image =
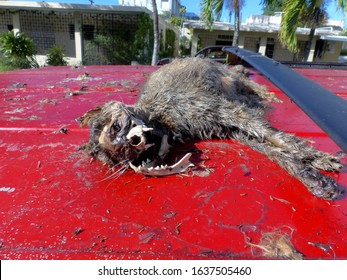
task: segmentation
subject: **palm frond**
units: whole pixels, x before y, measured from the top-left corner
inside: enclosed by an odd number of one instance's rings
[[[347,12],[346,0],[335,0],[335,1],[337,8],[343,10]]]
[[[220,20],[223,11],[223,7],[233,12],[237,10],[241,10],[245,3],[245,0],[201,0],[200,3],[202,11],[202,17],[203,19],[206,23],[207,27],[211,29],[214,21],[216,21]]]
[[[201,4],[202,13],[201,14],[203,19],[206,23],[207,27],[211,29],[214,21],[214,14],[215,0],[202,0],[200,4]]]
[[[277,1],[275,0],[262,0],[260,3],[260,5],[268,6],[273,4],[273,3]]]
[[[282,18],[280,35],[280,39],[281,43],[285,45],[290,51],[295,52],[297,51],[297,41],[296,30],[298,26],[300,15],[306,9],[307,5],[306,0],[286,0],[284,7],[284,13]]]

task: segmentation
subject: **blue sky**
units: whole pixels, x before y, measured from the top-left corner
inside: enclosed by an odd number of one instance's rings
[[[261,0],[245,0],[246,4],[242,11],[242,22],[244,22],[248,16],[253,15],[258,15],[262,14],[262,7],[260,4]],[[339,20],[345,20],[345,27],[346,25],[346,18],[342,11],[336,11],[335,0],[330,0],[330,5],[329,3],[328,10],[329,18]],[[200,13],[200,0],[181,0],[181,4],[187,7],[187,12],[194,12],[199,15]],[[46,0],[46,2],[74,3],[85,4],[90,4],[90,0],[60,0],[56,1]],[[94,4],[99,5],[117,5],[119,0],[94,0]],[[224,12],[221,20],[228,21],[228,13]],[[36,1],[32,0],[30,1]]]
[[[244,22],[248,16],[253,15],[258,15],[262,14],[262,7],[260,4],[261,0],[245,0],[245,5],[243,9],[242,10],[242,22]],[[337,11],[336,8],[335,4],[335,0],[330,0],[329,2],[328,11],[329,17],[330,19],[343,20],[345,19],[344,14],[342,11]],[[187,7],[187,11],[191,11],[196,13],[199,14],[200,12],[200,0],[181,0],[181,4]],[[221,20],[228,20],[228,13],[224,12]]]

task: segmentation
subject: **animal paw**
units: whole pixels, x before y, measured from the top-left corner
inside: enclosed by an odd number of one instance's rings
[[[312,166],[318,169],[324,170],[325,171],[336,172],[342,169],[343,166],[342,165],[340,161],[340,157],[338,157],[328,154],[324,153],[321,157],[318,157],[313,160],[311,164],[312,164]]]
[[[318,171],[313,168],[306,166],[300,173],[301,180],[315,196],[328,200],[333,200],[339,196],[341,192],[337,183],[334,179],[328,176],[323,175]]]

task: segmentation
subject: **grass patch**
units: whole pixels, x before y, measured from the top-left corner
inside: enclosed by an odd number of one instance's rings
[[[0,72],[3,72],[16,70],[16,68],[8,65],[5,65],[0,62]]]
[[[6,61],[3,57],[0,57],[0,72],[12,71],[18,69],[18,67],[16,67],[12,65],[11,66],[8,62],[7,64]]]

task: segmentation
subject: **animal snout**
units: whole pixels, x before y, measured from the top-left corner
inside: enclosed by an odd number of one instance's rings
[[[136,135],[133,136],[129,139],[130,145],[135,146],[136,146],[140,145],[142,141],[141,137],[140,137]]]

